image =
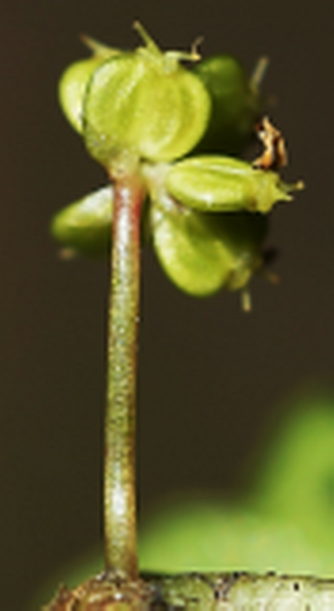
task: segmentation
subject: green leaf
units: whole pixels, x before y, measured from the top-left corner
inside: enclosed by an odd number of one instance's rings
[[[259,507],[271,514],[292,521],[305,531],[319,550],[326,549],[333,552],[334,540],[332,529],[334,510],[334,401],[333,397],[320,396],[287,406],[291,415],[285,424],[276,433],[276,439],[271,443],[266,458],[263,462],[263,473],[260,473],[258,491]]]
[[[153,517],[141,533],[140,542],[140,559],[142,570],[169,573],[180,573],[190,571],[244,571],[265,573],[270,570],[293,574],[309,574],[332,575],[334,568],[334,560],[330,552],[313,544],[304,531],[291,521],[262,513],[244,503],[232,504],[215,501],[193,499],[169,506]]]
[[[169,193],[184,205],[198,210],[210,212],[225,212],[247,210],[253,212],[268,213],[277,201],[288,201],[292,199],[290,192],[301,187],[299,184],[292,186],[284,184],[277,173],[253,168],[251,164],[244,161],[228,157],[210,155],[187,158],[173,165],[166,176],[166,187]]]

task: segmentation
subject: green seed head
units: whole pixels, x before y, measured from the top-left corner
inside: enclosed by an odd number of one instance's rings
[[[229,56],[219,56],[207,59],[191,72],[180,65],[180,60],[198,60],[197,53],[162,52],[140,24],[134,24],[145,44],[131,53],[108,48],[90,39],[84,39],[94,54],[90,58],[74,64],[66,70],[60,82],[59,95],[64,112],[75,129],[82,134],[89,153],[107,169],[111,181],[116,184],[121,175],[136,176],[142,182],[145,201],[141,217],[142,237],[149,235],[162,266],[172,281],[186,293],[201,297],[213,294],[221,289],[243,291],[245,309],[249,309],[247,286],[252,276],[263,264],[263,242],[267,228],[267,214],[278,201],[291,201],[293,191],[302,187],[301,183],[286,185],[275,170],[286,164],[286,156],[283,137],[267,118],[263,119],[259,134],[266,150],[251,164],[236,158],[214,154],[225,151],[235,154],[249,138],[260,109],[258,86],[263,70],[260,66],[250,83],[237,61]],[[70,252],[92,255],[107,254],[110,245],[113,204],[113,187],[107,187],[89,195],[64,209],[54,217],[51,229],[54,237]],[[175,161],[193,151],[208,151],[212,154],[195,156]]]
[[[145,41],[146,45],[132,52],[118,54],[101,63],[93,73],[86,89],[83,111],[84,117],[84,136],[87,148],[93,157],[109,168],[126,163],[130,160],[168,161],[180,157],[192,149],[205,130],[210,111],[210,101],[207,91],[197,76],[183,68],[178,61],[186,56],[175,52],[162,53],[138,24],[137,26]],[[185,57],[194,59],[194,54]]]

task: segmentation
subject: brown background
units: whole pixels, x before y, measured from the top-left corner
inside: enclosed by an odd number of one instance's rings
[[[265,1],[171,0],[166,3],[153,1],[3,0],[0,10],[1,79],[0,254],[0,374],[0,608],[21,611],[37,585],[58,565],[101,539],[100,474],[104,382],[107,264],[85,261],[63,264],[56,257],[57,248],[48,235],[49,218],[59,208],[103,183],[103,173],[87,156],[79,138],[71,131],[58,108],[56,90],[58,77],[68,63],[85,54],[77,35],[84,31],[112,45],[131,48],[139,43],[130,25],[138,17],[163,48],[187,48],[198,35],[204,34],[203,55],[226,51],[237,54],[250,71],[260,54],[268,54],[272,60],[264,89],[278,97],[270,116],[288,137],[291,163],[285,176],[292,181],[303,177],[308,189],[291,205],[281,206],[274,215],[272,241],[283,253],[274,267],[283,280],[279,288],[258,280],[253,283],[254,313],[242,315],[237,296],[221,294],[207,301],[196,301],[179,293],[164,277],[152,255],[145,253],[141,342],[141,375],[139,385],[139,482],[141,515],[144,519],[154,504],[186,488],[231,492],[237,487],[244,463],[257,444],[258,432],[278,401],[310,379],[331,382],[334,351],[333,231],[334,227],[333,173],[333,3],[298,0]]]

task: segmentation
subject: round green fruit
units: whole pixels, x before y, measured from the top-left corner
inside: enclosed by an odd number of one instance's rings
[[[56,214],[52,221],[51,228],[51,232],[54,238],[62,244],[65,249],[74,254],[82,254],[94,256],[102,255],[107,253],[110,245],[113,202],[113,191],[112,187],[106,187],[96,191],[73,203]]]
[[[169,161],[182,156],[192,149],[205,131],[210,112],[210,97],[198,76],[181,66],[179,60],[183,55],[176,52],[162,53],[140,27],[140,31],[147,45],[132,52],[120,53],[104,61],[93,73],[87,87],[84,102],[84,138],[90,154],[106,167],[112,174],[125,169],[135,161],[144,160],[152,162]]]
[[[251,140],[254,130],[254,125],[261,113],[262,103],[258,89],[249,79],[242,65],[233,57],[229,55],[219,55],[208,58],[194,66],[194,73],[198,75],[210,94],[212,109],[209,122],[204,135],[195,148],[196,153],[205,152],[233,155],[239,154],[247,143]]]
[[[169,277],[180,289],[193,296],[202,297],[209,296],[221,289],[232,290],[243,289],[249,282],[253,273],[262,266],[262,245],[267,231],[267,218],[260,214],[240,213],[209,214],[184,208],[166,195],[160,197],[153,203],[150,214],[154,247],[159,260],[164,270]]]
[[[299,183],[293,186],[287,185],[281,181],[280,176],[273,171],[254,169],[250,163],[230,157],[208,155],[188,158],[174,164],[166,175],[166,186],[168,193],[181,203],[188,207],[207,212],[235,212],[245,210],[252,212],[268,213],[277,201],[288,201],[292,199],[290,192],[301,187]]]

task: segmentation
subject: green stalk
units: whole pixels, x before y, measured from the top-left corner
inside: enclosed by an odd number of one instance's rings
[[[138,577],[138,567],[136,545],[136,497],[135,474],[135,406],[137,335],[139,300],[140,266],[140,216],[144,193],[137,173],[132,173],[119,177],[114,184],[115,192],[113,224],[111,291],[109,314],[109,328],[107,398],[105,425],[104,508],[105,547],[106,569],[118,572],[128,579],[135,581]]]

